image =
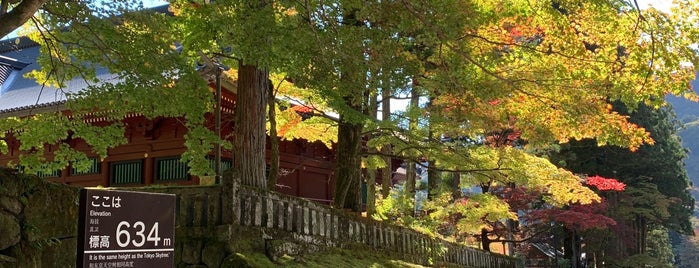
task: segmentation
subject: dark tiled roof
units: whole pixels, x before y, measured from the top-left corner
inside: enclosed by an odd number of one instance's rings
[[[4,82],[10,75],[14,69],[10,66],[6,65],[1,65],[0,63],[0,84],[1,86]]]
[[[26,37],[18,37],[0,41],[0,90],[0,117],[4,117],[17,115],[19,110],[24,115],[41,111],[45,111],[49,107],[53,107],[57,110],[61,109],[67,98],[67,94],[78,92],[87,88],[91,84],[79,78],[66,82],[64,88],[58,88],[40,85],[35,80],[23,77],[28,73],[39,68],[36,62],[39,52],[39,45]],[[105,69],[98,69],[96,75],[100,83],[116,81],[115,75],[110,73]],[[161,13],[172,15],[168,8],[168,4],[149,8],[149,12]]]
[[[22,62],[15,59],[10,58],[6,57],[0,55],[0,65],[9,67],[17,69],[22,69],[28,65],[30,64],[28,63]]]
[[[0,55],[0,85],[3,85],[10,76],[14,71],[20,71],[29,64],[10,58]]]
[[[34,109],[48,107],[59,106],[65,102],[67,98],[66,94],[75,93],[87,88],[90,84],[82,79],[78,78],[66,82],[64,88],[57,88],[39,84],[33,79],[23,77],[28,73],[39,68],[36,60],[40,53],[38,45],[24,47],[14,46],[15,49],[7,50],[0,52],[0,57],[9,61],[13,61],[21,64],[16,66],[23,68],[12,68],[16,73],[9,80],[10,74],[8,73],[4,80],[0,80],[0,87],[2,90],[0,93],[0,117],[10,116],[18,111],[30,111]],[[106,81],[114,79],[114,75],[109,73],[105,69],[98,70],[97,77],[100,81]],[[2,78],[2,71],[0,71],[0,78]],[[4,46],[0,43],[0,49]]]
[[[39,45],[27,37],[15,37],[17,38],[12,38],[0,41],[0,53],[4,53],[10,51],[31,47]]]

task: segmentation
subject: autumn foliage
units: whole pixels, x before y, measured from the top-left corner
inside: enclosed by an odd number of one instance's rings
[[[528,220],[545,221],[552,221],[564,225],[567,229],[583,231],[595,228],[604,229],[618,224],[613,219],[605,215],[607,207],[606,202],[595,203],[583,205],[579,204],[570,205],[566,208],[559,208],[555,207],[534,211],[525,216]]]
[[[596,188],[601,191],[623,191],[626,185],[623,183],[615,179],[610,179],[599,176],[586,177],[586,182],[587,184]]]

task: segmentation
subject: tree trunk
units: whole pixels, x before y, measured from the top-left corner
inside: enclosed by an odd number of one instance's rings
[[[414,198],[416,179],[416,164],[415,162],[411,160],[407,160],[406,177],[405,188],[405,192],[408,194],[412,194],[412,198]]]
[[[455,200],[461,198],[463,194],[460,187],[460,178],[461,173],[459,172],[453,172],[452,175],[451,185],[450,186],[452,194],[452,198]]]
[[[236,156],[234,160],[235,168],[239,171],[242,183],[248,185],[261,189],[266,189],[267,186],[264,174],[266,165],[265,160],[265,141],[266,137],[265,124],[266,126],[265,114],[268,85],[268,71],[259,69],[253,65],[247,65],[240,61],[239,63],[238,76],[237,95],[235,111],[235,150]]]
[[[578,240],[577,232],[574,230],[566,230],[566,235],[564,241],[564,255],[571,263],[571,267],[574,268],[580,267],[580,256],[581,246]]]
[[[276,108],[275,91],[271,81],[268,81],[268,100],[267,98],[268,106],[268,119],[270,123],[270,133],[269,131],[270,146],[269,173],[267,179],[267,189],[271,191],[275,191],[280,169],[279,164],[280,153],[279,152],[279,138],[277,137],[276,122]]]
[[[480,236],[482,245],[482,249],[486,251],[490,251],[490,245],[492,241],[491,240],[488,236],[488,231],[482,227]]]
[[[387,198],[390,194],[390,190],[393,184],[392,179],[392,175],[393,169],[391,161],[391,157],[386,156],[390,155],[392,150],[389,144],[382,147],[381,151],[385,155],[384,160],[386,163],[386,167],[383,168],[381,173],[382,177],[382,181],[381,194],[383,198]],[[390,109],[391,92],[386,89],[382,89],[381,93],[382,97],[382,121],[390,121],[391,113]]]
[[[349,123],[343,122],[341,117],[338,129],[337,153],[336,176],[336,184],[333,202],[335,207],[349,209],[356,212],[361,211],[361,135],[363,128],[363,124]]]
[[[8,1],[1,1],[2,5],[0,12],[0,37],[4,37],[13,31],[21,26],[33,16],[46,1],[47,0],[22,0],[15,6],[9,12],[7,11]]]
[[[405,190],[407,194],[412,194],[412,198],[414,198],[415,187],[416,179],[415,172],[416,174],[416,162],[412,160],[408,160],[406,170],[406,179]],[[410,106],[408,106],[412,109],[419,109],[419,95],[416,88],[413,88],[411,93]],[[409,127],[409,131],[412,132],[416,131],[418,126],[418,118],[417,117],[413,118],[410,118]]]
[[[441,183],[440,173],[436,168],[436,161],[432,160],[428,160],[428,168],[427,172],[428,180],[428,199],[431,200],[439,194],[439,187]]]
[[[428,199],[430,200],[439,194],[439,187],[441,183],[440,173],[436,167],[436,161],[431,156],[428,160],[427,179],[428,177]],[[435,134],[433,130],[433,120],[430,115],[428,118],[428,140],[433,141],[435,138]],[[432,104],[431,95],[430,99],[427,104],[427,110],[431,109]]]
[[[367,178],[366,182],[367,186],[366,207],[366,212],[367,216],[373,215],[376,211],[376,185],[377,169],[371,168],[366,170],[367,174]]]
[[[368,217],[374,214],[376,210],[375,204],[376,202],[376,183],[377,173],[378,169],[372,166],[368,166],[366,171],[367,175],[366,182],[367,191],[366,196],[366,213]],[[370,96],[369,100],[369,112],[372,119],[376,119],[378,112],[378,103],[376,91],[375,90],[368,94]],[[368,150],[370,155],[377,153],[377,149],[371,146]]]

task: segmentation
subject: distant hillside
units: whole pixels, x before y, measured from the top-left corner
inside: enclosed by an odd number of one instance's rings
[[[685,123],[695,121],[699,118],[699,103],[694,102],[678,97],[672,96],[668,96],[667,101],[671,103],[675,112],[680,120]],[[694,90],[699,90],[699,79],[697,79],[693,81],[692,80],[691,85]]]
[[[684,128],[678,133],[682,139],[682,145],[690,151],[688,157],[685,161],[687,172],[694,186],[693,196],[697,200],[699,200],[699,193],[698,189],[699,183],[699,103],[672,96],[668,96],[667,100],[671,103],[678,119],[684,123]],[[699,90],[699,79],[692,81],[691,85],[695,90]],[[699,204],[696,208],[699,209]]]
[[[695,200],[699,200],[699,127],[699,120],[695,120],[690,122],[685,123],[684,128],[679,133],[682,139],[682,145],[690,151],[687,159],[685,159],[686,169],[694,187],[693,194]],[[699,104],[696,104],[696,110],[699,111]],[[699,209],[699,203],[696,207]]]

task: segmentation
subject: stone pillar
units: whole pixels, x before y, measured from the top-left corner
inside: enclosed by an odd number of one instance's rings
[[[285,218],[286,216],[286,230],[288,231],[292,231],[294,222],[293,223],[294,217],[294,207],[293,203],[286,203]]]
[[[303,217],[303,234],[310,234],[311,231],[309,227],[310,227],[309,225],[311,224],[309,219],[310,217],[310,213],[309,208],[305,207],[303,209],[302,219]]]
[[[275,215],[274,206],[274,200],[268,195],[266,201],[265,199],[266,207],[266,227],[272,229],[270,228],[274,228],[274,213]]]
[[[238,193],[240,185],[240,180],[239,173],[233,170],[229,170],[223,173],[221,182],[222,208],[222,224],[240,224],[241,215],[240,206],[240,198]]]

